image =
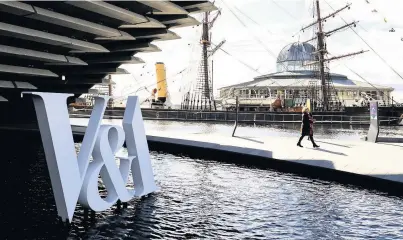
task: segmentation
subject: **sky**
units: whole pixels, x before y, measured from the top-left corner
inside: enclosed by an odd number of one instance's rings
[[[225,86],[253,80],[254,77],[276,71],[276,57],[283,47],[293,42],[307,40],[312,37],[312,30],[300,31],[302,27],[314,21],[312,14],[313,0],[216,0],[215,5],[221,9],[221,13],[214,25],[212,31],[212,43],[217,44],[225,39],[226,43],[222,47],[229,55],[219,50],[213,55],[214,67],[213,79],[214,83],[214,94],[218,94],[218,89]],[[403,79],[397,75],[403,76],[403,22],[399,20],[403,6],[403,0],[349,0],[352,4],[351,9],[345,10],[327,21],[324,26],[324,31],[328,31],[341,26],[346,22],[359,21],[354,30],[348,29],[330,36],[327,40],[327,46],[330,56],[334,56],[364,50],[371,51],[356,56],[335,61],[330,64],[331,72],[343,74],[354,80],[361,80],[359,76],[355,75],[349,68],[356,72],[371,83],[390,86],[396,89],[397,98],[403,98]],[[197,77],[197,67],[201,54],[201,47],[199,43],[201,32],[201,26],[170,29],[179,35],[182,39],[167,41],[152,42],[163,50],[162,52],[138,54],[136,56],[144,60],[146,64],[124,65],[120,67],[129,71],[130,75],[114,75],[113,80],[117,83],[114,90],[114,95],[118,97],[129,94],[133,94],[148,98],[150,94],[144,87],[150,90],[155,87],[156,80],[155,73],[155,62],[165,62],[169,90],[172,102],[176,104],[180,103],[183,88]],[[320,0],[322,15],[326,15],[348,4],[346,0]],[[200,14],[191,15],[199,20],[203,19]],[[394,68],[398,73],[393,72],[387,64]],[[392,27],[396,32],[388,32]],[[183,73],[177,74],[184,69]]]

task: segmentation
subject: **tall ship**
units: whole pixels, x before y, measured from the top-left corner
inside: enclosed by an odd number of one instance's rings
[[[214,23],[218,18],[222,10],[217,9],[203,13],[203,19],[201,23],[202,32],[200,40],[201,54],[197,67],[197,76],[193,79],[188,79],[183,91],[182,100],[176,110],[170,103],[169,92],[164,69],[162,74],[158,74],[162,68],[161,63],[156,63],[156,83],[149,99],[145,101],[147,105],[143,108],[143,116],[148,119],[208,121],[231,121],[235,118],[230,113],[239,110],[248,122],[299,122],[302,108],[308,106],[316,116],[321,116],[318,122],[369,123],[369,101],[378,101],[381,121],[388,124],[398,123],[403,112],[403,107],[392,98],[393,88],[370,83],[359,75],[362,81],[354,80],[345,75],[330,72],[329,63],[345,58],[363,54],[368,51],[363,50],[336,56],[330,55],[326,39],[332,35],[349,28],[355,27],[356,21],[344,25],[332,30],[326,31],[324,27],[326,21],[343,11],[350,8],[351,3],[325,16],[321,13],[319,0],[314,0],[315,6],[314,15],[315,21],[300,30],[302,31],[312,30],[313,35],[310,39],[289,44],[282,49],[278,55],[276,63],[277,72],[257,76],[253,80],[242,83],[224,87],[219,89],[219,96],[214,96],[213,91],[213,63],[211,56],[222,48],[226,41],[222,41],[218,44],[213,44],[211,30]]]
[[[350,115],[355,114],[368,114],[369,101],[377,101],[380,107],[382,114],[389,114],[392,116],[398,116],[402,109],[393,99],[392,94],[394,89],[390,87],[373,84],[368,82],[353,80],[345,75],[329,72],[325,72],[325,80],[323,85],[318,71],[312,69],[312,65],[307,65],[304,63],[315,61],[316,48],[312,44],[297,42],[288,45],[282,49],[277,58],[277,72],[258,76],[251,81],[224,87],[219,89],[219,95],[216,101],[226,109],[230,110],[234,108],[236,104],[236,97],[238,97],[240,111],[255,111],[259,112],[263,111],[280,112],[299,112],[309,101],[311,110],[317,112],[337,112]],[[328,94],[325,102],[323,94]],[[323,89],[329,90],[323,93]]]
[[[326,32],[323,24],[339,13],[350,8],[351,3],[325,16],[321,14],[320,4],[319,0],[314,0],[315,9],[314,16],[317,20],[300,30],[302,31],[313,30],[313,36],[309,40],[291,43],[283,48],[278,55],[276,63],[277,72],[258,76],[251,81],[219,88],[219,96],[214,100],[215,104],[221,106],[222,110],[233,111],[237,107],[240,112],[267,112],[283,114],[301,112],[302,108],[308,106],[316,114],[322,115],[326,114],[352,116],[369,116],[369,103],[376,100],[380,108],[380,116],[386,117],[391,121],[397,122],[403,112],[403,107],[393,99],[392,94],[394,89],[390,87],[372,84],[361,76],[357,74],[363,81],[352,80],[345,75],[330,72],[329,62],[362,54],[368,51],[359,51],[331,57],[326,40],[330,36],[348,28],[356,27],[357,21],[352,22]]]

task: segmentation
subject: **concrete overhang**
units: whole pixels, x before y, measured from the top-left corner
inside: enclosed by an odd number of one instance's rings
[[[107,49],[100,45],[87,42],[66,37],[44,32],[5,23],[0,22],[0,35],[5,35],[5,36],[17,38],[41,43],[51,45],[58,46],[71,49],[75,49],[75,51],[82,52],[109,52]]]
[[[78,58],[61,55],[43,52],[9,46],[4,45],[0,45],[0,55],[12,56],[25,59],[30,59],[32,60],[44,62],[57,64],[78,65],[88,65],[87,63]]]
[[[11,1],[2,1],[0,4],[0,11],[6,12],[20,16],[45,22],[80,31],[111,39],[122,40],[133,40],[135,39],[128,34],[119,30],[77,18],[51,11],[31,5],[19,2]]]
[[[74,57],[66,56],[66,58],[67,62],[60,62],[46,63],[43,65],[55,65],[66,66],[83,65],[88,65],[87,63],[78,58]]]
[[[1,96],[0,97],[0,102],[8,102],[8,101],[5,97]]]
[[[21,89],[37,89],[37,87],[36,87],[30,83],[21,81],[14,81],[14,83],[16,87],[16,88]]]
[[[137,39],[151,38],[166,34],[170,32],[170,31],[164,28],[154,28],[150,29],[127,29],[128,34],[129,33]]]
[[[185,15],[185,16],[179,18],[175,18],[171,16],[164,16],[164,20],[161,20],[161,22],[169,28],[185,27],[198,25],[201,24],[198,20],[193,17]],[[173,19],[170,19],[171,18]]]
[[[212,3],[208,1],[204,1],[206,2],[191,4],[192,5],[183,6],[183,9],[187,10],[188,12],[193,14],[195,13],[208,12],[218,10],[218,8]]]
[[[119,41],[123,40],[121,41],[131,40],[135,40],[136,38],[127,33],[123,31],[119,31],[120,35],[121,36],[104,37],[97,37],[93,40],[104,40],[115,41]]]
[[[36,87],[30,83],[21,81],[12,81],[0,80],[0,88],[9,88],[26,89],[30,89],[34,90],[38,88]]]
[[[123,56],[119,57],[100,57],[96,59],[91,60],[87,60],[87,62],[93,64],[93,63],[97,64],[108,63],[112,63],[131,64],[138,64],[143,63],[145,62],[141,59],[137,57],[131,56]]]
[[[189,14],[185,9],[172,2],[164,0],[158,1],[141,0],[137,0],[137,2],[139,2],[154,9],[154,10],[151,15],[167,15],[172,14],[176,15],[181,14]]]
[[[153,39],[154,41],[157,40],[159,41],[168,40],[180,39],[180,36],[173,32],[168,30],[165,31],[167,32],[164,32],[152,34],[147,35],[143,36],[137,36],[136,39]]]
[[[149,52],[147,53],[154,52],[161,52],[161,49],[159,48],[155,45],[147,43],[134,43],[136,42],[130,43],[124,43],[120,45],[113,47],[109,47],[109,50],[112,52],[143,52],[141,53]]]
[[[92,68],[87,68],[77,71],[65,72],[66,75],[79,75],[83,74],[85,75],[89,75],[96,74],[94,75],[107,74],[128,74],[130,73],[126,70],[122,68],[98,68],[94,67]]]
[[[147,17],[148,21],[148,22],[141,23],[137,24],[124,24],[118,27],[121,29],[130,28],[140,29],[147,28],[166,28],[166,26],[157,20],[152,18]]]
[[[15,86],[17,81],[35,84],[39,91],[58,91],[73,92],[77,90],[86,92],[93,84],[101,83],[103,78],[110,74],[129,74],[123,69],[118,68],[121,64],[144,63],[141,59],[132,56],[138,52],[147,53],[162,51],[150,42],[155,41],[179,39],[178,35],[167,29],[173,27],[181,27],[201,24],[195,18],[187,16],[189,12],[202,11],[207,9],[214,10],[211,3],[200,1],[149,1],[141,0],[132,2],[72,1],[25,1],[21,2],[11,1],[0,2],[0,12],[4,22],[0,22],[0,50],[0,58],[5,65],[0,65],[0,79],[11,79]],[[18,93],[17,87],[9,90]]]
[[[14,74],[31,76],[46,77],[58,77],[58,75],[46,69],[40,69],[36,68],[24,67],[8,65],[0,64],[0,72],[3,73],[9,73]]]
[[[72,5],[76,7],[80,8],[99,14],[112,18],[116,19],[128,24],[137,24],[141,23],[148,22],[147,18],[141,15],[116,6],[102,1],[90,1],[87,0],[83,1],[65,1],[65,3]]]
[[[66,81],[68,84],[72,84],[77,85],[77,84],[82,85],[91,85],[103,83],[105,83],[107,82],[103,79],[86,77],[78,76],[71,76],[65,81],[56,81],[51,83],[60,84],[66,84]]]
[[[168,33],[154,37],[153,36],[153,41],[165,41],[172,40],[181,39],[181,37],[175,33],[170,31]]]

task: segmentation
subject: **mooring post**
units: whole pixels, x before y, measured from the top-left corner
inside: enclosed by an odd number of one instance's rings
[[[370,125],[367,136],[366,136],[365,140],[371,142],[376,143],[378,139],[379,131],[379,120],[378,113],[379,115],[378,107],[378,103],[377,101],[374,101],[370,102]]]
[[[234,137],[236,129],[237,129],[238,122],[238,118],[239,106],[238,96],[236,96],[236,117],[233,131],[232,136],[233,137]]]

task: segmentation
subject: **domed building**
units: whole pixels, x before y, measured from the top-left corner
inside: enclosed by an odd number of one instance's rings
[[[312,45],[308,43],[292,43],[283,48],[280,52],[277,58],[277,71],[280,72],[294,71],[303,70],[311,70],[312,68],[310,65],[306,66],[306,64],[310,62],[317,61],[313,53],[316,52],[316,48]]]
[[[225,87],[219,89],[220,94],[219,99],[224,107],[234,104],[235,97],[238,96],[241,109],[245,111],[268,111],[275,100],[280,98],[282,103],[282,108],[288,108],[305,105],[307,99],[316,99],[321,94],[320,87],[321,87],[316,56],[316,48],[312,45],[308,43],[292,43],[283,48],[280,52],[277,58],[277,72],[256,77],[251,81]],[[368,83],[349,79],[347,76],[334,73],[329,73],[331,79],[333,84],[333,100],[330,104],[346,106],[364,106],[371,100],[377,100],[382,107],[391,103],[390,98],[393,88]]]

